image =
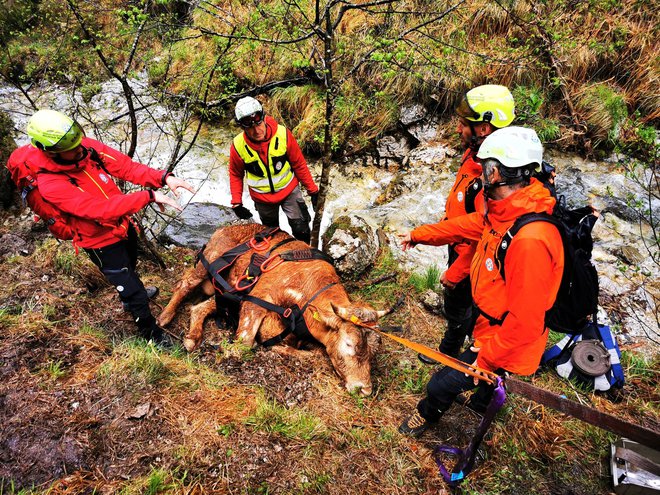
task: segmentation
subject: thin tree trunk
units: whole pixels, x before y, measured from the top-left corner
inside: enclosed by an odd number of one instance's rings
[[[326,30],[324,38],[324,61],[326,94],[325,99],[326,106],[325,110],[324,143],[322,162],[322,168],[316,212],[313,224],[311,236],[311,246],[319,248],[320,229],[329,183],[332,164],[332,124],[335,92],[332,68],[333,44],[333,34],[330,8],[326,8],[325,16],[326,24]]]

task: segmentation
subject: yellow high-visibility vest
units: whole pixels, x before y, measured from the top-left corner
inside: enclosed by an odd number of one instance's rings
[[[277,129],[269,144],[268,155],[268,166],[264,164],[258,153],[247,144],[243,132],[234,138],[233,143],[236,151],[245,164],[246,182],[250,188],[261,194],[274,193],[287,187],[294,178],[294,174],[289,162],[287,154],[287,129],[279,123]]]

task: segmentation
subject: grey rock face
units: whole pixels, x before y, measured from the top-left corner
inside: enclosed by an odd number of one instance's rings
[[[323,249],[334,261],[335,267],[341,278],[357,278],[374,264],[380,245],[376,229],[359,216],[339,216],[333,223],[323,237]]]
[[[227,225],[236,221],[237,219],[231,208],[211,203],[190,203],[179,216],[166,227],[159,238],[160,241],[194,249],[200,249],[208,240],[211,236],[219,227]]]

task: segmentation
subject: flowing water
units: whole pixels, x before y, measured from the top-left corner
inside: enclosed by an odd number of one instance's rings
[[[569,205],[577,206],[588,201],[603,213],[594,230],[595,245],[594,256],[601,282],[601,291],[607,314],[622,338],[639,339],[656,347],[659,340],[656,313],[659,292],[659,267],[649,254],[659,252],[648,223],[640,222],[636,210],[628,205],[637,199],[649,207],[644,189],[627,176],[618,158],[597,162],[586,160],[574,155],[550,154],[550,160],[558,170],[557,191],[566,195]],[[423,246],[403,254],[398,248],[396,234],[406,232],[418,225],[437,221],[441,218],[447,193],[452,184],[460,153],[437,143],[424,141],[409,154],[410,162],[407,167],[378,168],[356,162],[334,166],[322,227],[323,232],[338,215],[349,214],[359,216],[385,231],[395,256],[406,269],[423,271],[432,265],[445,266],[446,248]],[[101,91],[86,103],[65,88],[50,85],[31,90],[30,94],[40,108],[51,108],[77,115],[88,133],[110,145],[125,150],[128,125],[126,115],[127,108],[118,83],[111,81],[103,84]],[[239,130],[230,124],[204,127],[193,148],[176,167],[175,173],[193,184],[198,191],[193,195],[184,190],[180,199],[182,206],[191,202],[206,202],[230,206],[227,164],[230,141]],[[173,133],[182,116],[154,103],[143,80],[132,81],[140,105],[147,108],[138,112],[139,124],[138,146],[134,159],[162,169],[168,162],[173,144]],[[28,143],[24,130],[27,120],[33,111],[19,91],[8,87],[0,87],[0,109],[7,111],[15,124],[15,141],[20,145]],[[320,176],[320,165],[311,160],[310,167],[315,178]],[[654,199],[649,208],[659,217],[660,203]],[[253,203],[245,191],[244,204],[254,212]],[[394,183],[398,193],[383,193]],[[287,230],[288,225],[282,216],[281,225]]]

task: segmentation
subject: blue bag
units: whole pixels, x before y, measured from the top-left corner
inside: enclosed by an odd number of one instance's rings
[[[622,388],[625,382],[623,370],[620,362],[621,352],[609,326],[589,324],[581,334],[569,334],[552,347],[545,351],[541,360],[541,365],[552,366],[560,376],[567,379],[574,380],[590,389],[597,391],[604,392]],[[593,367],[590,363],[594,363]]]

